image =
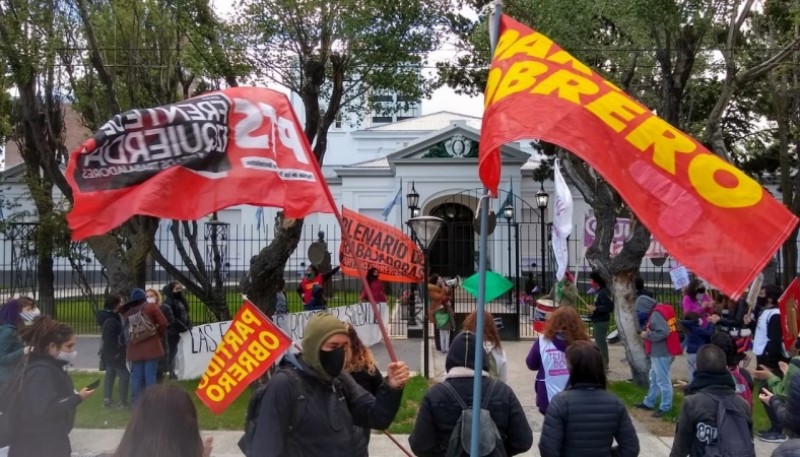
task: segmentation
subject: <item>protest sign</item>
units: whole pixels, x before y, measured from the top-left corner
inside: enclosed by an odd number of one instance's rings
[[[340,320],[352,324],[362,342],[367,346],[371,346],[381,341],[382,337],[378,321],[369,302],[365,302],[348,306],[331,308],[326,311]],[[308,311],[274,316],[274,322],[293,340],[299,342],[303,337],[306,324],[311,316],[320,311]],[[378,304],[384,322],[388,320],[388,306],[385,302]]]
[[[793,354],[796,354],[795,343],[798,336],[798,329],[800,325],[798,309],[800,305],[800,282],[796,276],[779,299],[779,305],[783,339],[784,347]]]
[[[627,218],[617,218],[615,222],[614,233],[610,248],[610,254],[612,257],[620,253],[625,242],[632,237],[631,228],[631,220]],[[595,232],[597,221],[595,215],[585,214],[583,244],[586,249],[593,244],[595,237]],[[651,235],[651,239],[650,244],[644,256],[650,258],[668,257],[668,254],[662,245]]]
[[[679,290],[686,286],[690,283],[689,273],[685,266],[679,266],[670,270],[670,277],[676,290]]]
[[[291,345],[289,338],[252,304],[246,301],[237,313],[216,349],[196,389],[196,394],[214,413],[220,414],[235,400],[248,385],[261,376]]]
[[[340,243],[340,266],[344,274],[351,276],[359,276],[359,270],[366,270],[372,267],[378,268],[379,274],[379,279],[388,282],[397,282],[416,283],[424,281],[424,258],[421,250],[414,242],[401,231],[394,227],[360,214],[343,207],[342,216],[342,228],[348,235],[352,242],[355,253],[350,253],[348,243]]]

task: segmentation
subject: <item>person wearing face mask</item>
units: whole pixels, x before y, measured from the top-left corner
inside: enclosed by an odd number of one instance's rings
[[[19,382],[19,393],[9,412],[13,430],[8,457],[68,457],[72,454],[69,434],[73,427],[77,406],[84,400],[90,398],[95,391],[84,388],[76,392],[71,379],[64,369],[76,356],[76,337],[73,331],[68,325],[44,316],[20,331],[20,336],[24,343],[32,348],[11,383]]]
[[[156,335],[139,342],[127,342],[127,359],[131,364],[131,400],[134,405],[141,392],[147,387],[156,384],[157,376],[158,362],[165,354],[165,349],[162,341],[166,332],[168,321],[157,304],[153,302],[154,296],[151,292],[151,299],[148,303],[145,291],[137,288],[132,291],[130,301],[123,306],[121,313],[125,320],[139,312],[156,326]],[[128,328],[124,328],[122,332],[126,332]]]
[[[324,289],[324,282],[326,281],[341,269],[337,266],[330,271],[325,273],[320,273],[317,267],[313,265],[309,265],[306,270],[305,275],[298,286],[297,291],[300,295],[304,305],[308,305],[312,302],[314,285]]]
[[[0,389],[6,384],[11,377],[24,354],[24,346],[18,336],[18,330],[24,326],[21,316],[21,311],[22,305],[20,300],[16,299],[12,299],[5,304],[0,310]]]
[[[35,319],[41,315],[41,312],[38,308],[34,299],[26,296],[21,296],[19,300],[22,306],[22,311],[20,315],[25,325],[31,325]]]
[[[391,424],[399,408],[403,389],[409,378],[409,371],[405,362],[394,362],[389,365],[386,379],[374,396],[357,384],[349,374],[343,371],[349,339],[346,325],[328,313],[317,313],[309,319],[304,332],[301,355],[286,354],[279,370],[268,383],[261,402],[250,457],[354,457],[353,444],[360,438],[354,435],[360,431],[354,426],[383,430]],[[365,453],[355,457],[364,457]]]
[[[379,279],[379,270],[375,267],[371,267],[367,273],[367,279],[369,283],[369,288],[372,293],[373,297],[377,303],[385,303],[386,299],[384,287],[383,283]],[[362,287],[362,290],[360,296],[360,301],[365,302],[369,301],[366,289]]]
[[[188,305],[184,297],[184,290],[183,285],[176,281],[172,281],[165,286],[162,290],[162,294],[164,298],[164,303],[169,309],[173,319],[169,321],[167,332],[168,355],[167,368],[170,379],[178,379],[175,370],[175,359],[181,334],[190,330],[192,326]]]
[[[712,299],[706,293],[706,289],[701,280],[694,278],[686,288],[682,302],[683,315],[690,313],[697,313],[702,321],[701,325],[704,326],[707,324],[708,317],[714,313]]]
[[[594,271],[590,273],[590,287],[596,291],[596,297],[593,305],[589,306],[588,309],[591,313],[592,333],[594,340],[602,355],[606,372],[609,372],[609,362],[607,337],[610,319],[611,315],[614,310],[614,304],[613,297],[604,280],[598,271]]]

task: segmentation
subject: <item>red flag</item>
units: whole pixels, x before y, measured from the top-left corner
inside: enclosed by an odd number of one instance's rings
[[[798,219],[757,183],[735,167],[709,151],[696,141],[658,117],[569,54],[548,38],[503,15],[501,19],[500,34],[487,84],[480,145],[480,177],[490,191],[496,192],[500,161],[498,149],[502,144],[522,139],[535,138],[556,144],[579,156],[603,176],[617,191],[636,215],[674,258],[730,296],[738,297],[794,229]]]
[[[137,214],[184,220],[198,219],[219,209],[244,204],[282,208],[288,218],[301,218],[313,212],[335,213],[331,198],[324,198],[328,191],[315,158],[287,97],[281,93],[270,89],[241,87],[206,94],[181,102],[156,108],[132,110],[118,115],[105,124],[70,157],[66,177],[74,193],[74,206],[67,218],[75,240],[105,233]]]
[[[800,315],[798,312],[798,306],[800,306],[800,281],[796,276],[779,299],[780,318],[782,329],[782,335],[785,348],[795,354],[796,352],[794,344],[797,339],[800,326]]]

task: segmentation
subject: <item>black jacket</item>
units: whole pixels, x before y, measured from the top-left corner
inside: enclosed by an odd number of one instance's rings
[[[162,290],[163,304],[167,305],[170,309],[173,319],[168,319],[168,324],[167,335],[178,335],[191,329],[192,325],[191,319],[188,312],[189,308],[187,303],[182,296],[176,296],[169,286],[165,286]]]
[[[785,429],[789,431],[794,436],[800,436],[800,374],[796,374],[792,376],[788,389],[786,401],[782,400],[776,394],[770,401],[770,405],[775,409],[778,416]]]
[[[8,457],[68,457],[72,454],[69,434],[73,427],[77,407],[82,400],[74,390],[73,383],[64,369],[66,363],[47,356],[32,354],[25,369],[22,388],[18,400],[13,406],[11,418],[15,425]]]
[[[423,399],[418,412],[414,429],[408,441],[414,454],[420,457],[440,457],[445,455],[450,436],[462,412],[461,407],[455,403],[443,385],[435,385],[428,390]],[[533,441],[532,432],[524,411],[512,389],[502,382],[496,381],[488,407],[491,415],[504,441],[507,455],[521,454],[531,448]],[[473,376],[466,377],[451,377],[444,380],[454,388],[468,406],[472,406]],[[489,377],[483,376],[482,388],[485,392],[490,381]]]
[[[591,315],[591,320],[594,322],[608,322],[614,309],[614,302],[610,291],[607,286],[597,290],[597,295],[594,303],[595,309]]]
[[[792,439],[783,443],[775,449],[771,455],[771,457],[797,457],[800,453],[800,439]]]
[[[607,457],[612,455],[612,443],[615,438],[618,444],[617,455],[621,457],[633,457],[639,454],[639,441],[625,406],[619,398],[597,385],[577,384],[557,394],[549,404],[542,429],[539,448],[541,457]]]
[[[706,443],[698,439],[698,425],[702,424],[704,430],[713,430],[716,434],[718,402],[711,395],[722,397],[732,396],[738,408],[748,419],[748,426],[752,431],[752,418],[749,405],[740,395],[736,394],[735,385],[733,379],[729,373],[709,373],[697,371],[692,382],[687,389],[687,395],[684,399],[676,428],[675,437],[670,457],[701,457],[705,455]]]
[[[353,446],[361,437],[354,425],[382,430],[388,428],[400,406],[402,390],[391,389],[385,382],[374,397],[358,385],[349,374],[342,374],[335,378],[335,390],[331,383],[322,380],[300,360],[296,360],[294,366],[286,362],[281,370],[297,369],[302,383],[303,400],[298,400],[299,388],[289,375],[280,371],[270,380],[264,393],[257,422],[252,455],[256,457],[354,457]],[[290,361],[294,358],[287,355],[286,360]]]
[[[723,310],[722,315],[716,325],[721,330],[727,332],[733,329],[739,329],[746,328],[744,321],[744,317],[747,313],[749,306],[744,299],[741,299],[736,302],[736,306],[733,311]]]
[[[98,321],[101,326],[101,334],[102,344],[100,354],[102,361],[107,364],[122,363],[126,362],[126,347],[124,340],[121,336],[123,329],[121,317],[117,314],[107,310],[103,310],[98,313]]]

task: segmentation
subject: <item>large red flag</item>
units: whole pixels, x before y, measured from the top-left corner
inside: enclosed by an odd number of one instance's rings
[[[756,182],[732,165],[710,152],[695,140],[667,123],[573,57],[548,38],[504,15],[501,19],[500,34],[487,83],[480,146],[480,177],[486,187],[496,196],[500,170],[499,148],[503,143],[533,138],[554,143],[574,153],[600,173],[619,193],[636,215],[673,257],[727,294],[739,296],[796,226],[797,219]]]
[[[70,157],[66,177],[74,193],[74,206],[67,218],[75,240],[105,233],[137,214],[184,220],[197,219],[222,208],[243,204],[283,208],[288,218],[300,218],[315,212],[335,213],[319,168],[287,97],[271,89],[243,87],[209,93],[181,102],[157,108],[132,110],[118,115],[105,124]]]

